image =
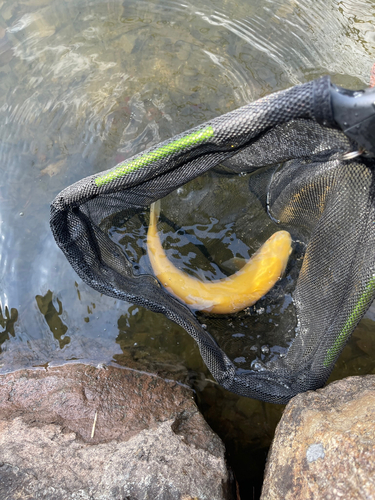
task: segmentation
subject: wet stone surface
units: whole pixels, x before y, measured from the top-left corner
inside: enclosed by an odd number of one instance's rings
[[[279,424],[269,453],[261,500],[315,500],[321,499],[334,500],[338,499],[371,500],[375,499],[375,375],[369,375],[364,377],[352,377],[332,383],[323,389],[300,394],[291,400],[286,408]]]
[[[0,498],[4,500],[23,499],[129,499],[179,499],[195,498],[211,500],[236,498],[236,488],[232,473],[226,466],[224,445],[204,420],[194,403],[192,390],[186,386],[142,372],[114,367],[98,368],[86,365],[72,364],[56,368],[33,370],[23,370],[2,376],[0,382]]]

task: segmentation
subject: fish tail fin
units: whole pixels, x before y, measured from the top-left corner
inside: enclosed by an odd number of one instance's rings
[[[157,222],[159,218],[160,213],[161,205],[160,199],[151,204],[150,207],[150,226],[154,226],[156,227]]]

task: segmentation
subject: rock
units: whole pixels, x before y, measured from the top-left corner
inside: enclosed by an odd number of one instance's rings
[[[100,368],[77,364],[70,364],[61,367],[35,370],[23,370],[0,377],[0,499],[5,500],[22,499],[141,500],[236,499],[235,482],[226,465],[224,445],[204,420],[194,403],[192,390],[186,386],[142,372],[114,367]]]
[[[362,377],[352,377],[329,384],[326,388],[297,395],[288,404],[276,430],[275,437],[268,458],[261,500],[329,500],[344,499],[357,500],[362,499],[371,500],[375,499],[375,374]]]

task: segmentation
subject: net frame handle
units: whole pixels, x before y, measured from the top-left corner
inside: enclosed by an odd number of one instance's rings
[[[375,156],[375,88],[370,88],[365,90],[355,91],[350,90],[331,84],[331,101],[333,116],[336,123],[348,137],[357,143],[372,156]]]

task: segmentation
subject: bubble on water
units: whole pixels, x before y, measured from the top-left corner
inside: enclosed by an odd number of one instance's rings
[[[261,352],[264,354],[269,354],[270,350],[269,346],[268,345],[265,345],[261,346]]]
[[[184,189],[181,187],[180,186],[177,190],[177,194],[180,196],[184,194]]]
[[[20,216],[24,216],[24,212],[20,212],[19,215]]]
[[[262,364],[258,361],[253,361],[251,364],[251,368],[256,371],[259,371],[263,369]]]

